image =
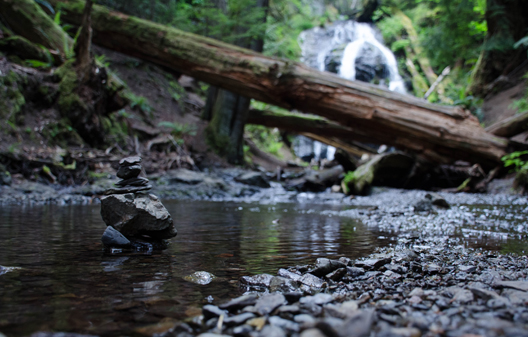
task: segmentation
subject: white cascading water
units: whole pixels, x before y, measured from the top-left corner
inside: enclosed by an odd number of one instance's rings
[[[381,52],[385,59],[387,67],[389,71],[389,90],[402,93],[406,93],[404,82],[398,71],[397,63],[394,54],[375,37],[375,32],[371,25],[363,23],[352,22],[354,27],[354,37],[353,41],[347,44],[343,53],[339,75],[344,78],[351,80],[356,80],[356,61],[359,53],[366,43],[370,44]]]
[[[372,53],[378,56],[379,61],[385,70],[384,78],[387,82],[389,90],[401,93],[406,93],[405,84],[399,73],[395,56],[388,48],[384,46],[380,35],[371,24],[359,23],[352,21],[339,21],[324,28],[316,27],[301,33],[299,37],[299,42],[302,52],[301,61],[309,66],[322,71],[334,71],[341,77],[351,80],[356,80],[358,69],[362,67],[373,72],[375,67],[381,66],[373,60]],[[295,142],[294,151],[300,157],[312,157],[317,160],[325,158],[330,160],[334,159],[335,147],[327,146],[319,142],[302,138]],[[330,67],[332,62],[338,65],[334,68]],[[378,85],[387,87],[383,81]],[[366,51],[369,47],[371,51],[371,55]],[[371,62],[362,66],[361,62]],[[372,79],[379,74],[371,74]]]

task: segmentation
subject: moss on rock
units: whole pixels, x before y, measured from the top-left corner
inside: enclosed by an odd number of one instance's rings
[[[18,57],[22,60],[36,60],[45,63],[52,63],[53,61],[52,57],[48,50],[43,47],[39,46],[20,36],[11,36],[11,37],[0,39],[0,50],[6,55],[13,55]]]

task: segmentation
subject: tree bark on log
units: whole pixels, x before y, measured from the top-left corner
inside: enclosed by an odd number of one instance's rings
[[[270,111],[264,111],[251,109],[248,116],[248,124],[262,125],[271,128],[277,128],[303,135],[310,138],[346,151],[356,156],[360,157],[364,154],[370,154],[373,153],[362,148],[361,144],[357,144],[354,140],[362,135],[354,135],[353,130],[321,117],[312,115],[289,113],[277,113]],[[368,136],[361,140],[368,141]]]
[[[484,129],[488,132],[497,136],[509,138],[528,130],[528,111],[505,119],[489,126]]]
[[[38,6],[34,0],[0,0],[0,19],[19,35],[33,42],[44,46],[50,49],[60,56],[61,62],[64,61],[72,46],[72,41],[59,25],[58,25]]]
[[[416,152],[435,162],[445,162],[446,158],[489,164],[497,163],[505,153],[507,141],[486,133],[480,126],[476,118],[462,108],[434,105],[413,97],[392,92],[373,85],[343,79],[334,74],[318,71],[293,61],[269,57],[252,51],[112,11],[100,6],[94,6],[92,14],[94,33],[94,42],[105,47],[182,72],[195,78],[240,94],[290,110],[294,109],[323,116],[352,129],[354,134],[365,134],[374,143],[391,145]],[[84,2],[80,0],[49,0],[54,6],[62,2],[63,18],[71,23],[80,24]]]

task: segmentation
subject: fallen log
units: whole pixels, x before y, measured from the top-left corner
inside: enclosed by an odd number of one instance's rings
[[[524,112],[505,119],[489,126],[485,128],[486,131],[497,136],[510,138],[523,132],[528,130],[528,112]]]
[[[285,130],[300,134],[310,138],[335,147],[340,148],[356,156],[360,157],[364,154],[370,154],[373,152],[364,149],[362,145],[352,140],[360,138],[365,141],[369,140],[368,135],[360,134],[354,134],[353,130],[330,120],[317,116],[297,113],[285,112],[261,111],[262,110],[251,109],[248,115],[247,123]]]
[[[486,133],[479,125],[477,120],[467,111],[459,107],[440,106],[409,96],[388,91],[377,86],[341,78],[334,74],[318,71],[293,61],[270,57],[245,49],[112,11],[101,6],[94,6],[92,15],[94,32],[94,42],[102,46],[167,67],[219,87],[290,110],[294,109],[323,116],[352,129],[354,134],[365,133],[370,142],[391,145],[416,152],[435,162],[458,159],[494,165],[505,153],[507,141]],[[80,0],[49,0],[54,6],[60,3],[64,21],[80,25],[84,2]]]

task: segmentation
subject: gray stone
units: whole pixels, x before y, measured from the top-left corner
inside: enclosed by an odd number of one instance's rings
[[[526,292],[528,291],[528,281],[499,281],[494,283],[494,287],[497,288],[510,288]]]
[[[425,199],[424,200],[420,200],[413,205],[413,208],[415,212],[429,212],[433,210],[433,205],[431,200]]]
[[[338,281],[342,279],[347,273],[347,270],[344,268],[340,268],[330,273],[325,276],[326,278],[337,282]]]
[[[300,280],[302,277],[303,276],[289,271],[285,269],[281,268],[280,270],[279,268],[278,275],[280,276],[288,278],[294,281],[300,281]]]
[[[286,303],[286,299],[282,294],[278,293],[266,295],[258,299],[255,305],[255,307],[258,313],[263,316],[269,314],[282,305]]]
[[[348,275],[350,275],[352,277],[357,277],[365,274],[365,270],[363,268],[355,267],[348,267],[346,268]]]
[[[496,292],[477,287],[470,287],[469,290],[477,297],[486,300],[496,299],[500,297]]]
[[[303,304],[313,303],[314,304],[321,305],[329,303],[334,300],[333,299],[332,295],[328,294],[320,293],[313,296],[307,296],[300,299],[300,303]]]
[[[103,194],[105,195],[120,194],[135,193],[152,189],[152,185],[144,185],[146,186],[138,187],[131,187],[116,188],[112,188],[105,190]]]
[[[342,319],[346,319],[348,317],[352,316],[358,309],[358,303],[355,301],[346,301],[340,305],[336,304],[328,304],[324,306],[325,316],[330,316]]]
[[[502,296],[507,298],[512,304],[517,305],[522,305],[526,303],[528,303],[528,292],[526,292],[514,289],[504,289],[501,294]]]
[[[200,183],[204,181],[206,177],[203,173],[192,171],[185,169],[179,169],[175,170],[167,171],[167,177],[171,183],[182,183],[191,185],[195,185]]]
[[[442,196],[437,193],[429,192],[431,193],[426,194],[425,197],[430,200],[431,200],[432,204],[438,206],[442,208],[446,208],[446,209],[450,208],[450,206],[448,202]]]
[[[166,239],[176,237],[177,233],[170,215],[158,198],[151,194],[130,194],[110,195],[101,198],[101,214],[103,219],[106,224],[113,227],[123,234],[128,237],[138,235],[147,235],[155,239]]]
[[[281,318],[277,316],[273,316],[268,319],[268,320],[271,325],[277,326],[285,330],[291,331],[294,332],[298,332],[299,330],[299,324],[295,322]]]
[[[115,185],[119,187],[133,186],[134,187],[140,187],[148,185],[149,180],[147,178],[141,177],[135,177],[129,179],[118,181]]]
[[[224,319],[224,324],[227,326],[233,326],[240,325],[251,319],[256,317],[256,315],[252,313],[247,312]]]
[[[119,163],[120,166],[132,166],[138,164],[140,164],[142,160],[141,157],[137,156],[129,156],[131,157],[127,157],[120,160]]]
[[[318,329],[314,328],[310,328],[303,331],[300,335],[300,337],[327,337],[327,335],[326,335]]]
[[[280,312],[278,313],[287,313],[296,314],[300,312],[300,309],[298,305],[286,305],[279,307],[278,311]]]
[[[294,321],[301,324],[305,325],[306,324],[315,324],[316,319],[312,316],[307,314],[301,314],[294,316]]]
[[[346,267],[346,265],[342,262],[325,258],[318,258],[316,261],[316,265],[314,269],[310,270],[309,272],[314,275],[320,277],[324,276],[336,270],[337,269]]]
[[[264,177],[262,173],[258,172],[248,172],[240,175],[235,178],[236,181],[244,184],[261,187],[264,188],[268,188],[271,186],[270,185],[266,178]]]
[[[274,292],[278,291],[283,292],[290,292],[295,291],[298,287],[295,281],[292,280],[284,277],[276,276],[278,277],[273,277],[270,282],[270,292]]]
[[[367,270],[376,270],[385,265],[390,263],[392,258],[388,257],[383,257],[381,258],[376,258],[368,259],[361,261],[356,261],[355,266],[358,267],[363,268]]]
[[[258,274],[260,275],[250,276],[242,276],[240,279],[241,283],[244,284],[254,287],[269,287],[272,279],[275,276],[268,274]]]
[[[101,240],[103,244],[107,247],[111,247],[124,248],[130,247],[131,243],[125,236],[111,226],[108,226],[104,232],[102,237]]]
[[[461,272],[472,273],[476,272],[477,268],[474,266],[468,266],[460,265],[462,266],[458,266],[458,268]]]
[[[212,318],[221,316],[222,315],[226,315],[227,313],[226,311],[222,310],[216,306],[212,305],[204,305],[202,309],[202,313],[204,317],[205,320],[208,320]]]
[[[258,335],[260,337],[285,337],[287,336],[283,329],[277,326],[271,325],[266,325],[260,332]]]
[[[342,326],[338,330],[339,336],[347,337],[352,335],[359,337],[365,337],[370,336],[371,328],[375,318],[375,311],[370,309],[366,310],[359,311],[354,315],[346,320]]]
[[[300,282],[308,286],[316,288],[320,288],[323,286],[324,282],[323,280],[309,273],[306,273],[300,280]]]
[[[453,296],[452,301],[455,301],[461,303],[467,303],[473,301],[474,299],[473,293],[469,290],[457,287],[450,287],[445,290]]]
[[[247,336],[253,331],[253,327],[249,325],[245,324],[244,325],[238,326],[233,329],[233,332],[234,336]]]
[[[120,166],[116,174],[116,176],[120,178],[125,180],[134,178],[138,177],[141,172],[142,167],[138,164],[134,165],[128,166]]]
[[[251,295],[245,295],[234,299],[229,301],[226,303],[219,305],[219,308],[224,309],[231,311],[242,308],[248,306],[254,305],[257,302],[258,296],[254,294],[249,294]]]
[[[183,277],[184,280],[197,284],[204,285],[211,283],[216,277],[216,276],[208,272],[204,271],[198,271],[194,273]]]

